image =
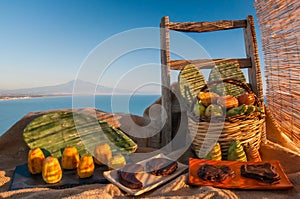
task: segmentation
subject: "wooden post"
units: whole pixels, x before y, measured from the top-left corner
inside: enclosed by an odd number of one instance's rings
[[[171,123],[172,125],[171,110],[171,103],[170,82],[170,36],[168,27],[169,21],[169,20],[168,16],[166,16],[161,19],[160,27],[160,31],[161,55],[161,72],[162,94],[162,105],[166,112],[162,112],[162,118],[166,118],[166,120],[161,133],[161,143],[162,147],[166,145],[171,141],[172,137],[172,128]],[[169,150],[171,150],[170,147]]]
[[[252,67],[248,69],[248,72],[249,82],[253,88],[254,91],[260,100],[261,101],[263,101],[263,95],[262,82],[260,68],[260,64],[258,54],[258,50],[257,46],[256,37],[254,26],[254,22],[253,18],[250,14],[247,18],[247,25],[245,29],[244,27],[244,35],[246,51],[246,56],[251,59],[251,63]]]
[[[262,77],[261,79],[260,65],[258,53],[258,49],[257,45],[256,36],[254,25],[254,20],[253,18],[250,14],[247,18],[247,25],[245,29],[244,27],[244,35],[246,51],[247,58],[251,59],[252,68],[248,68],[248,72],[249,82],[252,86],[253,90],[256,94],[261,102],[265,101],[264,100],[263,98]],[[261,138],[263,143],[266,143],[267,139],[266,132],[266,126],[264,125],[262,134],[262,138]]]

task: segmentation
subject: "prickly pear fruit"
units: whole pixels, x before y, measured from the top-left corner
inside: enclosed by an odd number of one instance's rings
[[[201,102],[202,103],[207,107],[208,106],[211,104],[215,104],[217,101],[219,97],[219,95],[215,93],[211,92],[201,92],[198,94],[198,98]]]
[[[223,110],[221,106],[214,104],[212,104],[208,106],[205,111],[205,116],[209,117],[218,116],[222,116],[223,114]]]
[[[110,160],[108,164],[109,169],[117,169],[122,167],[126,165],[126,161],[125,157],[121,154],[119,154],[114,156],[110,159]]]
[[[244,150],[242,145],[241,144],[238,140],[233,140],[230,145],[230,146],[228,150],[228,155],[227,159],[231,161],[236,161],[247,162],[247,158]]]
[[[229,109],[238,107],[239,103],[237,99],[237,98],[234,97],[230,95],[224,95],[226,96],[221,96],[217,101],[218,104],[224,108]]]
[[[94,150],[94,159],[95,163],[97,163],[99,165],[105,165],[103,164],[107,165],[109,161],[112,157],[112,152],[110,146],[106,143],[98,145],[97,145]]]
[[[239,106],[235,108],[230,109],[226,112],[226,116],[229,117],[233,116],[240,115],[244,114],[247,110],[248,109],[248,105],[242,105],[240,106]]]
[[[195,114],[195,115],[200,116],[204,116],[205,115],[205,111],[206,107],[200,102],[201,103],[196,103],[194,106],[194,110],[193,110]]]
[[[243,94],[237,97],[239,104],[240,105],[244,104],[247,105],[253,105],[255,102],[255,94],[253,93],[246,93],[244,94]]]
[[[42,170],[42,174],[43,180],[47,183],[51,184],[59,182],[62,178],[62,170],[59,163],[58,159],[52,156],[49,156],[44,160]]]
[[[82,156],[80,160],[79,164],[77,168],[77,173],[80,178],[87,178],[93,175],[95,166],[94,167],[93,157],[89,155],[84,155],[86,156]]]
[[[212,149],[204,158],[204,159],[211,160],[221,160],[222,158],[221,148],[219,143],[216,143],[216,144]]]
[[[45,158],[45,157],[41,149],[39,148],[34,148],[30,150],[28,154],[28,168],[31,174],[38,174],[42,172],[42,168],[43,162]]]
[[[244,145],[244,147],[247,158],[248,161],[259,162],[263,161],[262,160],[260,156],[259,151],[249,143],[248,143]]]
[[[62,157],[62,168],[65,169],[76,169],[78,165],[79,161],[79,154],[76,148],[71,146],[69,146],[64,149]]]

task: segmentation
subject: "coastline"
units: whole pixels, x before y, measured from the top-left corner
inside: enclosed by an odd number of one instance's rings
[[[19,100],[28,99],[35,98],[50,97],[54,96],[52,95],[34,95],[30,96],[32,95],[28,95],[26,96],[0,96],[0,101],[4,101]],[[59,96],[58,94],[57,96]]]
[[[0,101],[7,101],[12,100],[27,99],[32,98],[32,96],[18,96],[14,97],[0,97]]]
[[[27,99],[35,98],[52,97],[62,97],[71,96],[75,94],[56,94],[54,95],[35,95],[17,96],[0,96],[0,101],[18,100]],[[96,93],[92,95],[96,95],[94,96],[103,95],[118,95],[122,96],[131,95],[155,95],[160,96],[160,94],[154,93],[133,93],[135,94],[129,93]],[[85,94],[78,94],[74,96],[89,96],[92,94],[87,93]]]

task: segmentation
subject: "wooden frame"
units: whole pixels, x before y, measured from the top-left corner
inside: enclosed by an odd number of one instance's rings
[[[171,141],[175,133],[172,133],[172,111],[170,81],[170,70],[181,70],[183,66],[191,63],[200,69],[207,69],[211,68],[216,64],[224,62],[229,62],[237,64],[241,68],[248,68],[248,73],[249,83],[260,100],[263,101],[262,83],[258,53],[253,17],[249,15],[245,20],[224,20],[213,22],[170,22],[168,16],[162,17],[160,25],[161,53],[161,70],[162,92],[162,106],[164,107],[166,115],[163,115],[162,118],[166,118],[166,122],[162,129],[161,138],[161,145],[164,146]],[[236,28],[243,28],[246,52],[246,58],[230,58],[206,60],[207,59],[191,60],[170,60],[170,30],[185,32],[207,32],[234,29]]]

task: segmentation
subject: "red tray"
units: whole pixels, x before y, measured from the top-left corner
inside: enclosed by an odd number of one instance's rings
[[[253,162],[222,161],[206,160],[201,159],[191,158],[189,160],[189,184],[197,186],[211,186],[220,188],[237,189],[264,189],[262,190],[271,189],[288,189],[293,188],[293,183],[292,185],[282,168],[279,161],[269,161],[275,168],[276,172],[280,175],[281,178],[279,183],[275,184],[271,184],[267,183],[257,180],[241,176],[240,169],[241,165],[246,164],[257,164]],[[219,166],[224,165],[228,166],[235,171],[235,176],[231,178],[229,177],[225,180],[221,182],[217,182],[205,181],[198,177],[197,172],[200,167],[205,164],[209,164]]]

